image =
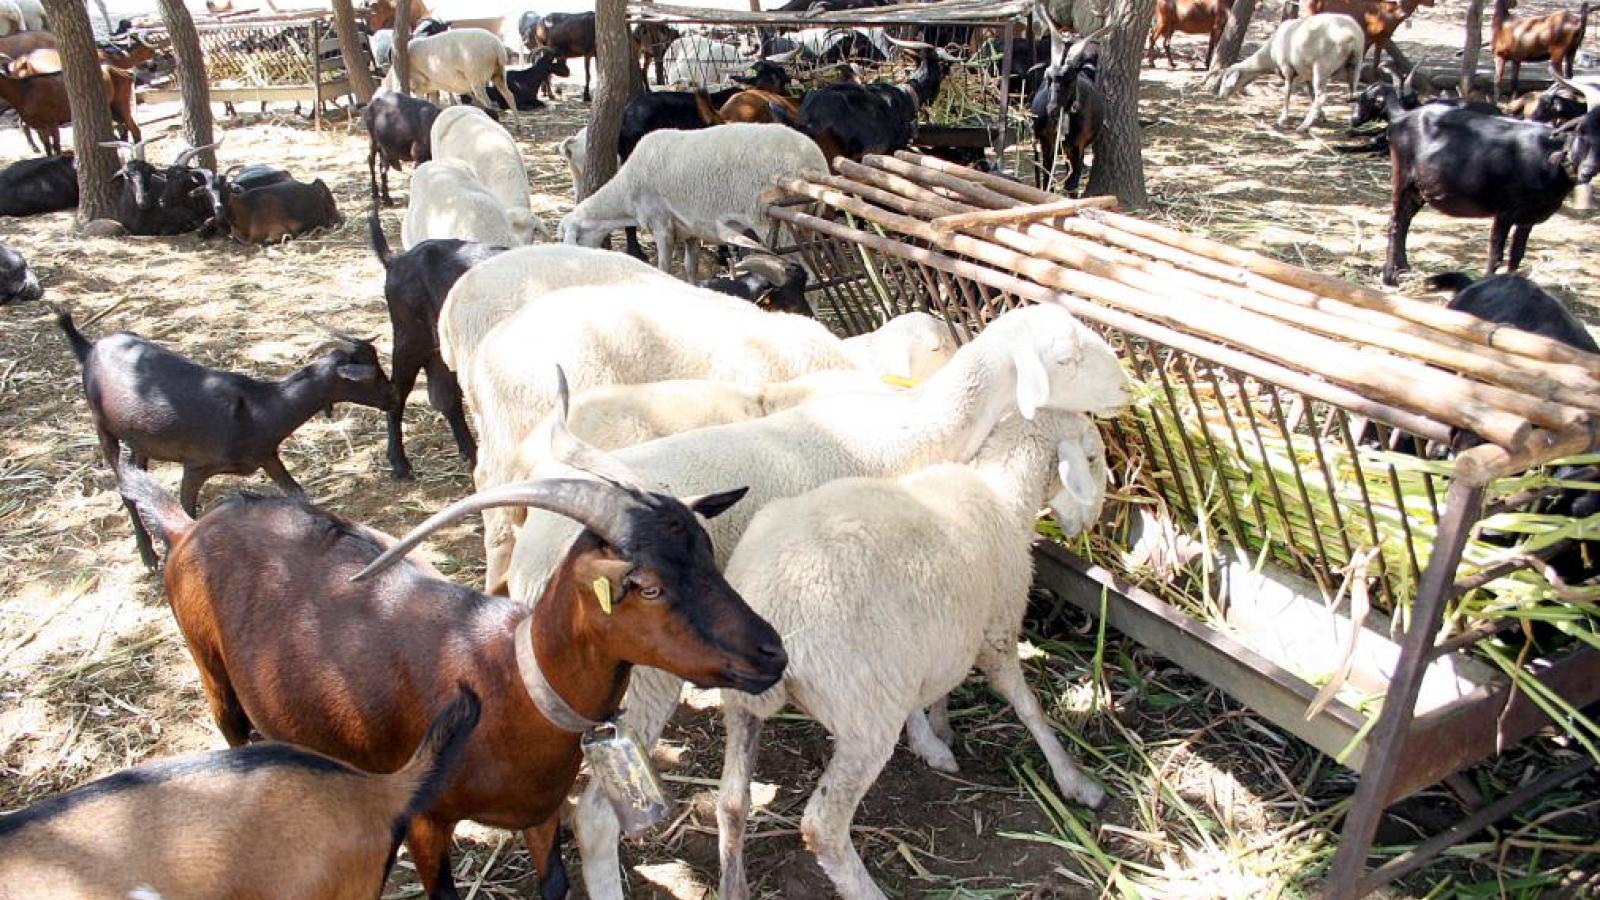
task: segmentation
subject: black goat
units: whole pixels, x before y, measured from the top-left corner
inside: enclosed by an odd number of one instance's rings
[[[791,313],[815,318],[814,312],[804,296],[809,280],[809,273],[802,265],[771,256],[757,255],[748,257],[735,264],[733,276],[719,276],[698,282],[700,287],[748,300],[769,311]]]
[[[471,267],[503,252],[508,248],[455,239],[428,239],[401,253],[392,255],[375,206],[368,221],[372,248],[386,269],[384,294],[393,332],[391,365],[394,404],[388,411],[388,458],[394,479],[410,479],[414,476],[403,446],[402,419],[406,404],[419,372],[426,372],[430,405],[446,417],[462,458],[471,466],[476,463],[476,446],[465,419],[461,390],[455,374],[445,365],[438,350],[437,323],[446,296],[458,279]]]
[[[18,302],[37,300],[43,296],[44,291],[22,255],[4,243],[0,243],[0,305]]]
[[[1467,109],[1428,105],[1400,116],[1388,126],[1392,164],[1392,201],[1388,253],[1381,280],[1387,285],[1396,284],[1399,272],[1408,268],[1405,246],[1411,220],[1425,204],[1453,217],[1493,217],[1486,273],[1493,274],[1504,258],[1507,235],[1511,236],[1508,270],[1519,267],[1532,227],[1554,215],[1575,185],[1587,183],[1600,171],[1600,99],[1600,88],[1577,85],[1590,102],[1592,111],[1558,131],[1539,124],[1479,114]]]
[[[807,94],[801,104],[799,121],[784,122],[804,131],[816,141],[830,162],[839,155],[858,161],[868,153],[890,153],[913,144],[920,109],[937,97],[944,75],[944,64],[951,58],[944,52],[924,43],[889,39],[896,45],[917,50],[919,63],[917,68],[903,84],[876,83],[872,84],[839,83],[822,86]]]
[[[1066,154],[1070,170],[1063,192],[1070,197],[1076,192],[1083,173],[1085,151],[1093,144],[1104,117],[1104,97],[1097,85],[1097,77],[1100,39],[1108,32],[1107,28],[1069,45],[1061,44],[1064,49],[1044,71],[1042,82],[1031,98],[1030,105],[1035,138],[1041,149],[1040,179],[1047,180],[1053,175],[1058,148]]]
[[[71,151],[58,155],[22,160],[0,170],[0,216],[26,216],[76,208],[79,199],[75,160]]]
[[[790,0],[782,5],[768,10],[772,12],[807,13],[815,13],[873,8],[895,4],[898,0]]]
[[[247,475],[262,468],[285,493],[304,494],[278,457],[279,444],[315,414],[344,401],[388,410],[394,403],[393,391],[370,340],[338,335],[318,350],[331,347],[332,352],[276,383],[205,367],[135,334],[122,331],[91,342],[78,330],[66,309],[55,307],[56,319],[82,369],[85,394],[106,464],[117,471],[121,443],[127,444],[136,466],[146,469],[150,459],[179,462],[184,466],[180,495],[184,509],[194,516],[201,487],[210,477],[221,474]],[[127,504],[142,561],[153,568],[157,558],[134,506]]]
[[[570,77],[571,71],[565,60],[546,48],[534,52],[531,64],[524,69],[506,69],[506,81],[519,109],[539,109],[545,104],[538,97],[539,93],[546,88],[552,76]],[[501,110],[509,109],[506,99],[494,84],[486,85],[486,93],[491,103]]]
[[[117,141],[102,145],[119,149],[125,156],[120,174],[123,182],[115,218],[131,235],[172,235],[195,231],[213,218],[211,205],[204,196],[185,191],[180,194],[181,201],[168,206],[160,201],[167,194],[168,182],[173,177],[188,178],[188,163],[202,148],[189,148],[179,154],[168,167],[159,168],[144,158],[144,141],[133,143]]]
[[[1534,108],[1529,118],[1533,121],[1558,127],[1566,123],[1580,118],[1588,112],[1590,107],[1583,97],[1558,85],[1553,86],[1538,94]]]
[[[362,121],[369,135],[368,163],[372,197],[380,197],[386,202],[393,202],[389,191],[388,174],[390,169],[400,170],[402,161],[418,165],[431,160],[431,127],[440,110],[438,106],[428,101],[391,92],[375,96],[362,112]]]
[[[1355,145],[1337,145],[1332,148],[1339,153],[1364,153],[1379,154],[1388,152],[1387,124],[1405,112],[1418,108],[1424,104],[1415,86],[1415,70],[1403,80],[1391,71],[1389,81],[1376,80],[1355,96],[1349,128],[1354,129],[1366,124],[1380,121],[1385,123],[1385,130],[1374,135],[1368,143]],[[1500,108],[1488,101],[1463,99],[1453,93],[1442,93],[1426,103],[1451,108],[1462,108],[1485,115],[1501,115]]]
[[[530,48],[547,48],[557,56],[566,59],[582,57],[584,61],[585,81],[582,98],[587,103],[591,98],[590,81],[592,60],[596,53],[595,12],[573,13],[548,13],[531,25],[531,40],[524,34],[524,44]]]

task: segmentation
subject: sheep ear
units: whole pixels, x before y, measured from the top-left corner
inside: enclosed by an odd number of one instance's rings
[[[692,511],[708,519],[715,518],[733,506],[748,493],[750,487],[742,487],[727,491],[691,497],[681,498],[681,502]]]
[[[346,364],[336,367],[337,374],[343,379],[354,382],[363,382],[372,380],[377,372],[377,367],[369,365]]]
[[[1048,374],[1043,361],[1031,346],[1022,346],[1013,349],[1012,358],[1016,371],[1016,398],[1018,407],[1023,418],[1031,421],[1040,407],[1048,400],[1050,387]]]
[[[1077,502],[1086,506],[1094,503],[1097,486],[1086,455],[1078,442],[1066,441],[1058,444],[1058,475],[1068,494]]]

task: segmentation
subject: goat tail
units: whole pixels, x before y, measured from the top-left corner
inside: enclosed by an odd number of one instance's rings
[[[434,803],[442,791],[478,722],[481,710],[481,699],[466,683],[460,682],[456,696],[431,722],[412,758],[390,778],[406,788],[405,802],[393,821],[392,826],[388,871],[413,818]]]
[[[703,86],[696,86],[693,91],[698,114],[707,125],[713,126],[724,122],[720,113],[712,103],[708,94]]]
[[[85,362],[93,344],[77,327],[70,312],[64,306],[57,304],[51,304],[50,308],[54,312],[58,327],[62,330],[74,356],[81,365]]]
[[[378,204],[374,200],[369,217],[369,233],[371,245],[375,253],[387,271],[390,266],[392,254],[383,229],[380,217]]]
[[[1430,276],[1427,281],[1429,288],[1436,291],[1448,291],[1453,295],[1459,293],[1476,282],[1474,278],[1462,272],[1450,272]]]
[[[119,460],[116,472],[119,492],[125,501],[134,508],[148,531],[160,539],[168,550],[188,533],[195,523],[176,498],[148,473],[124,459]]]

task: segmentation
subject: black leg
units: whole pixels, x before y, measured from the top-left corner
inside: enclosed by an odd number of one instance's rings
[[[1527,224],[1513,226],[1512,230],[1510,254],[1508,271],[1513,272],[1518,270],[1525,251],[1528,239],[1531,234],[1532,224]]]
[[[1410,269],[1405,248],[1411,220],[1424,204],[1419,192],[1409,185],[1404,185],[1395,191],[1389,228],[1389,239],[1388,258],[1382,274],[1382,284],[1393,286],[1398,282],[1398,273]]]
[[[471,467],[476,466],[476,444],[466,420],[462,391],[455,375],[436,354],[426,365],[430,405],[445,417],[450,427],[460,456]]]
[[[395,400],[395,408],[387,411],[387,457],[390,464],[392,477],[399,480],[409,480],[414,477],[412,468],[406,456],[403,444],[403,415],[408,398],[414,387],[419,367],[411,360],[406,360],[401,364],[396,364],[391,379]]]
[[[1485,271],[1486,276],[1494,274],[1498,268],[1503,258],[1506,239],[1511,227],[1511,223],[1503,217],[1496,217],[1492,223],[1487,263]]]
[[[303,489],[290,474],[278,456],[275,454],[262,465],[263,469],[273,481],[285,494],[304,497],[305,493]]]

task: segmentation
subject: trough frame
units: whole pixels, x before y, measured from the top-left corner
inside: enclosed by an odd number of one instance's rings
[[[1095,616],[1104,610],[1110,624],[1331,755],[1348,746],[1347,763],[1361,774],[1325,886],[1328,898],[1359,897],[1422,866],[1445,849],[1593,766],[1587,755],[1467,814],[1456,826],[1368,873],[1366,861],[1386,807],[1553,723],[1534,703],[1501,680],[1419,715],[1416,702],[1427,665],[1495,633],[1466,627],[1439,640],[1451,601],[1496,577],[1536,563],[1526,557],[1462,564],[1473,527],[1486,511],[1535,501],[1523,494],[1486,504],[1493,482],[1600,446],[1600,359],[1522,332],[1498,328],[1422,302],[1385,295],[1106,209],[1105,198],[1073,201],[922,155],[906,152],[839,164],[836,174],[780,181],[788,196],[769,210],[816,279],[813,301],[820,318],[849,335],[863,332],[900,313],[919,308],[944,318],[961,341],[1008,308],[1028,303],[1058,304],[1104,335],[1155,392],[1151,408],[1176,418],[1211,399],[1241,450],[1251,435],[1278,430],[1294,449],[1290,474],[1248,471],[1266,484],[1243,510],[1227,490],[1211,514],[1228,540],[1259,554],[1247,522],[1309,514],[1319,553],[1287,560],[1331,595],[1355,554],[1350,536],[1386,543],[1375,518],[1383,478],[1369,478],[1355,462],[1360,498],[1332,503],[1333,525],[1316,521],[1307,484],[1336,482],[1324,443],[1344,444],[1358,461],[1357,437],[1370,426],[1382,437],[1444,442],[1463,432],[1487,441],[1456,456],[1447,473],[1425,475],[1430,507],[1402,517],[1404,553],[1378,553],[1376,571],[1355,574],[1389,597],[1403,621],[1399,656],[1375,724],[1335,697],[1315,718],[1304,715],[1318,688],[1160,599],[1134,575],[1045,543],[1036,548],[1037,581]],[[1109,422],[1107,442],[1139,446],[1173,510],[1204,504],[1205,472],[1220,472],[1222,435],[1153,429],[1154,413]],[[1581,645],[1535,667],[1540,683],[1579,708],[1600,699],[1600,653]],[[1248,336],[1297,319],[1319,353],[1253,346]],[[1433,380],[1427,392],[1393,389],[1363,368]],[[1511,382],[1543,390],[1540,403],[1495,390]],[[1159,286],[1163,275],[1172,292],[1156,297],[1126,287]],[[1426,395],[1463,391],[1459,405]],[[1454,358],[1472,374],[1441,365]]]

